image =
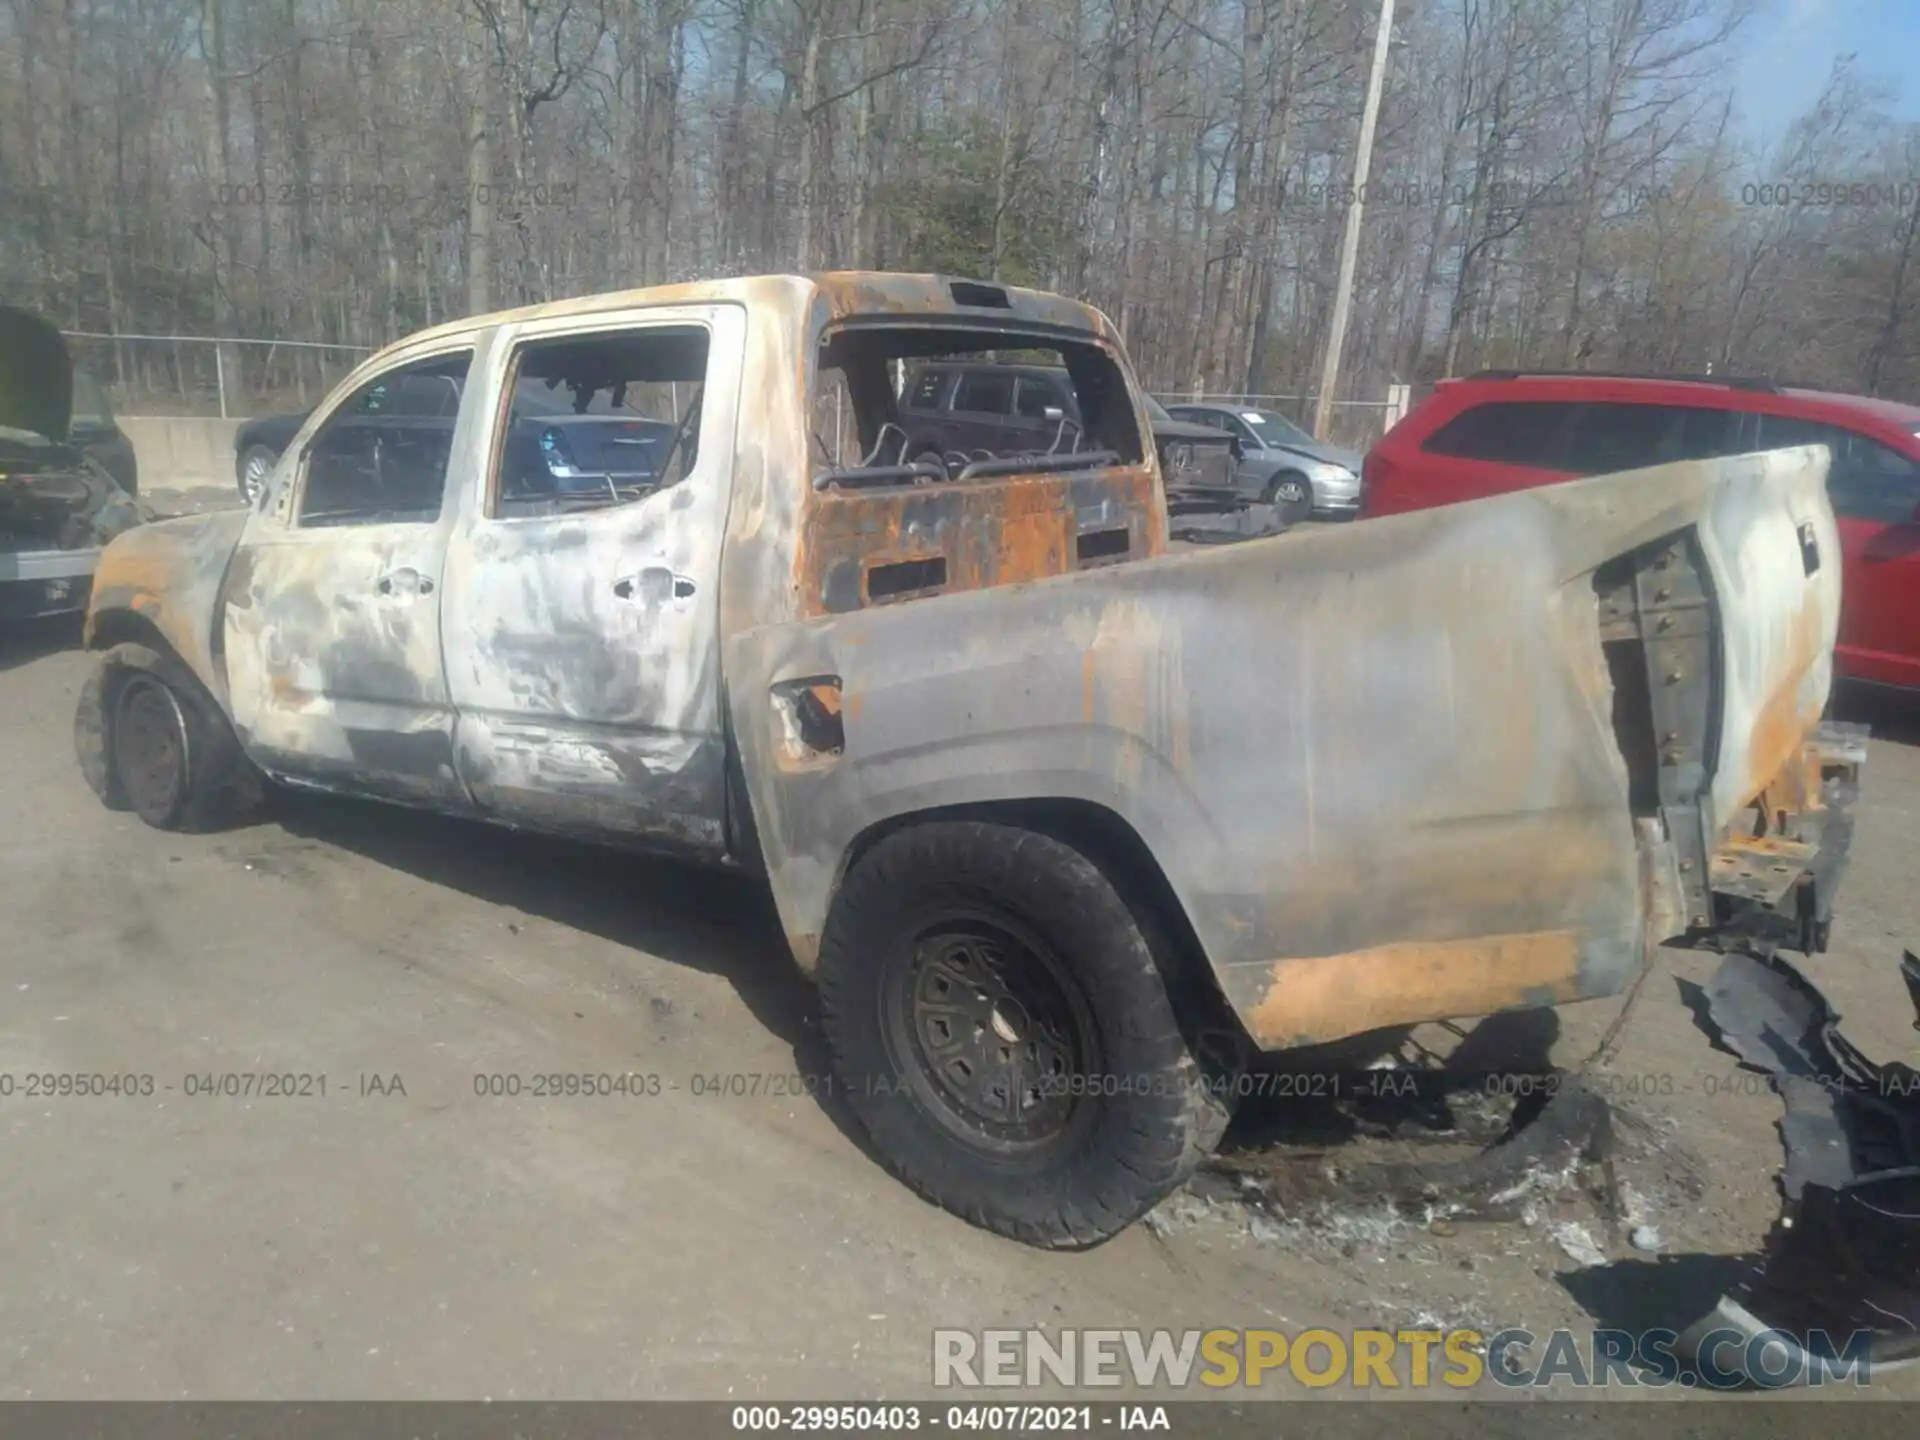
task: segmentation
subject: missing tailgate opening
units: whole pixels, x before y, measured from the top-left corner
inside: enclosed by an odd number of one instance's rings
[[[1076,552],[1078,563],[1083,565],[1126,556],[1131,548],[1131,534],[1126,527],[1082,533],[1076,539]]]
[[[870,601],[880,601],[939,589],[945,586],[947,579],[947,563],[944,555],[925,559],[901,561],[874,566],[867,574],[867,596]]]

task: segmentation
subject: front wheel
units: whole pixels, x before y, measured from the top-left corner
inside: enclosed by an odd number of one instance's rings
[[[1310,483],[1304,475],[1296,471],[1281,471],[1270,480],[1264,499],[1278,510],[1283,521],[1289,525],[1310,517],[1313,506],[1313,495]]]
[[[1063,842],[1023,829],[984,822],[935,822],[885,836],[853,866],[839,892],[822,938],[819,975],[824,1024],[838,1082],[886,1163],[923,1196],[980,1226],[1035,1245],[1070,1248],[1095,1244],[1116,1234],[1183,1183],[1220,1136],[1229,1112],[1225,1097],[1209,1083],[1178,1022],[1160,970],[1167,946],[1150,916],[1135,915],[1095,863]]]
[[[138,644],[120,644],[105,654],[95,675],[83,687],[75,721],[75,743],[83,773],[101,800],[111,808],[131,810],[148,824],[163,830],[205,831],[242,820],[259,807],[263,778],[246,758],[218,705],[178,659]]]

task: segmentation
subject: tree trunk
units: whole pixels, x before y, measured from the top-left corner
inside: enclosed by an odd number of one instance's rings
[[[823,18],[816,10],[804,10],[806,27],[800,101],[799,178],[798,216],[796,227],[796,269],[803,273],[811,269],[812,253],[813,202],[815,191],[815,133],[817,118],[812,111],[819,99],[819,67]]]

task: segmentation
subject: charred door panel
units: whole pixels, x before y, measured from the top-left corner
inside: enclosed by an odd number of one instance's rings
[[[271,773],[358,793],[448,808],[466,803],[452,760],[452,713],[440,659],[442,568],[450,525],[449,475],[460,473],[457,422],[443,417],[397,422],[375,447],[359,410],[369,394],[412,372],[451,376],[463,384],[471,350],[410,359],[357,388],[313,433],[291,475],[248,519],[227,577],[221,627],[232,716],[250,754]]]
[[[533,322],[515,331],[505,384],[511,406],[493,418],[488,497],[451,542],[444,630],[450,693],[458,711],[458,768],[478,804],[500,818],[549,829],[632,839],[709,853],[724,850],[724,756],[717,642],[721,552],[729,494],[746,320],[738,306],[697,306],[597,315],[595,330],[583,334],[577,322]],[[621,410],[657,389],[688,423],[682,442],[694,457],[689,469],[676,451],[662,477],[634,468],[610,477],[604,497],[582,478],[577,447],[551,496],[542,496],[543,476],[511,473],[539,460],[540,425],[531,421],[525,395],[547,384],[542,367],[592,387],[588,405],[610,406],[616,380],[632,381],[617,401]],[[706,357],[698,410],[689,409],[694,385],[668,376],[693,333]]]

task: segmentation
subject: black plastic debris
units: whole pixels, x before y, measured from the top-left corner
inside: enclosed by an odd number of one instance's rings
[[[1259,502],[1183,500],[1169,495],[1169,533],[1171,538],[1193,544],[1220,544],[1278,535],[1292,528],[1289,519],[1280,507]]]
[[[1713,1364],[1759,1385],[1803,1382],[1840,1359],[1865,1358],[1869,1372],[1920,1360],[1920,1073],[1900,1062],[1881,1065],[1870,1060],[1839,1033],[1839,1016],[1816,987],[1788,962],[1770,953],[1729,954],[1706,990],[1718,1043],[1749,1065],[1773,1075],[1783,1102],[1783,1210],[1758,1268],[1680,1338],[1679,1352],[1697,1357],[1715,1332],[1736,1332],[1745,1343],[1716,1345]],[[1909,950],[1900,962],[1903,979],[1920,1018],[1920,958]]]
[[[1307,1156],[1277,1156],[1261,1146],[1247,1152],[1225,1149],[1209,1160],[1195,1190],[1205,1195],[1208,1175],[1225,1182],[1222,1191],[1281,1215],[1320,1205],[1354,1209],[1383,1204],[1417,1213],[1428,1209],[1456,1221],[1504,1221],[1521,1219],[1530,1196],[1544,1187],[1550,1191],[1576,1166],[1605,1164],[1613,1150],[1612,1111],[1604,1097],[1590,1088],[1576,1075],[1541,1075],[1540,1104],[1517,1105],[1503,1127],[1475,1152],[1459,1158],[1327,1163]],[[1428,1111],[1434,1096],[1423,1093],[1402,1118],[1413,1121],[1415,1110]],[[1432,1084],[1450,1077],[1430,1071],[1419,1078]],[[1389,1127],[1397,1137],[1409,1133],[1397,1126]],[[1476,1127],[1462,1125],[1455,1135]]]

